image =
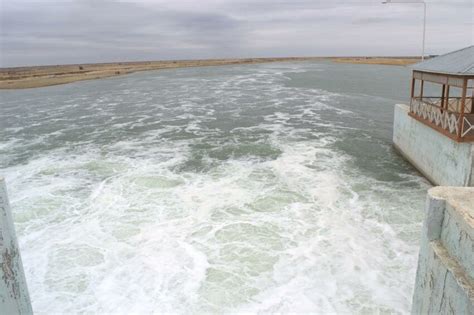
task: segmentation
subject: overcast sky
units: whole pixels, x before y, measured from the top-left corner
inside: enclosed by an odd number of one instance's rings
[[[421,4],[396,4],[384,5],[374,0],[153,0],[0,0],[0,67],[28,65],[145,60],[246,57],[297,56],[395,55],[419,55],[421,50],[423,8]],[[426,50],[428,54],[437,54],[471,45],[474,41],[474,0],[426,0],[428,7]]]

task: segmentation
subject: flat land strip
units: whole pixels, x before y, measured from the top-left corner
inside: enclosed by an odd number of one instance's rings
[[[389,58],[367,57],[346,57],[342,58],[318,57],[290,57],[286,58],[263,58],[229,59],[195,60],[165,61],[130,62],[87,64],[63,65],[5,68],[0,68],[0,89],[19,89],[32,88],[63,84],[79,81],[97,79],[122,75],[140,71],[144,71],[188,67],[213,66],[223,65],[265,63],[272,62],[302,61],[315,60],[330,60],[335,62],[348,63],[374,64],[397,65],[407,65],[419,61],[419,59],[411,58]]]
[[[202,60],[162,61],[136,62],[107,63],[93,64],[60,65],[6,68],[0,68],[0,89],[15,89],[32,88],[63,84],[84,80],[97,79],[127,74],[140,71],[144,71],[188,67],[213,66],[224,65],[262,63],[271,62],[296,61],[310,60],[319,58],[249,58],[247,59],[224,59]]]
[[[330,59],[334,62],[343,63],[364,64],[368,64],[391,65],[395,65],[402,66],[414,64],[420,62],[420,58],[416,57],[401,58],[397,57],[388,57],[390,58],[382,57],[339,57]]]

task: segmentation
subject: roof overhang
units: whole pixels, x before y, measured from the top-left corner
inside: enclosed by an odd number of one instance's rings
[[[466,79],[468,88],[474,88],[474,75],[467,75],[451,74],[435,72],[430,72],[417,70],[413,70],[413,78],[420,80],[441,84],[444,84],[456,87],[462,88]]]
[[[414,71],[425,72],[455,76],[474,76],[474,45],[468,47],[429,59],[411,66]]]

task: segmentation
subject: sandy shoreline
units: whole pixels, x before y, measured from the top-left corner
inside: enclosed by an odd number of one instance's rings
[[[19,89],[40,87],[70,83],[78,81],[105,78],[142,71],[189,67],[210,66],[242,64],[305,60],[316,59],[314,58],[250,58],[248,59],[224,59],[202,60],[164,61],[134,62],[107,63],[93,64],[62,65],[7,68],[0,69],[0,89]]]
[[[395,65],[405,65],[415,63],[419,59],[409,58],[347,57],[342,58],[318,57],[290,57],[286,58],[263,58],[229,59],[197,60],[167,61],[129,62],[90,64],[62,65],[6,68],[0,68],[0,89],[20,89],[42,87],[69,83],[79,81],[105,78],[142,71],[188,67],[211,66],[226,65],[294,61],[323,60],[330,60],[334,62],[349,63],[374,64]]]

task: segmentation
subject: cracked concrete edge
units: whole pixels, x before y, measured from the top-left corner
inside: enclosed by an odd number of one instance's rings
[[[472,146],[471,151],[471,172],[469,176],[469,186],[474,186],[474,146]]]
[[[22,263],[15,231],[4,178],[0,177],[0,309],[2,314],[33,314]]]
[[[428,190],[428,199],[439,200],[443,200],[451,206],[446,208],[451,213],[463,227],[470,236],[474,238],[474,187],[460,187],[438,186],[439,187],[434,187]],[[453,208],[456,211],[452,211]]]
[[[453,275],[455,280],[460,287],[466,292],[471,302],[474,302],[474,280],[467,276],[463,268],[456,260],[452,258],[447,250],[444,246],[439,240],[431,241],[431,246],[435,254],[441,261],[448,271]]]
[[[429,195],[427,196],[426,207],[425,205],[426,211],[423,226],[423,235],[427,237],[428,241],[439,239],[441,235],[442,229],[442,224],[444,219],[444,215],[446,207],[446,199]]]
[[[421,239],[415,288],[412,307],[412,314],[426,314],[434,312],[439,308],[439,312],[443,313],[453,311],[463,313],[474,313],[474,281],[465,268],[472,268],[470,261],[462,260],[458,261],[458,257],[452,256],[456,250],[443,242],[445,229],[451,226],[445,227],[447,217],[455,219],[452,223],[456,225],[464,232],[472,235],[473,227],[474,197],[474,188],[464,187],[434,187],[427,192],[426,210]],[[449,280],[449,285],[445,282]]]

